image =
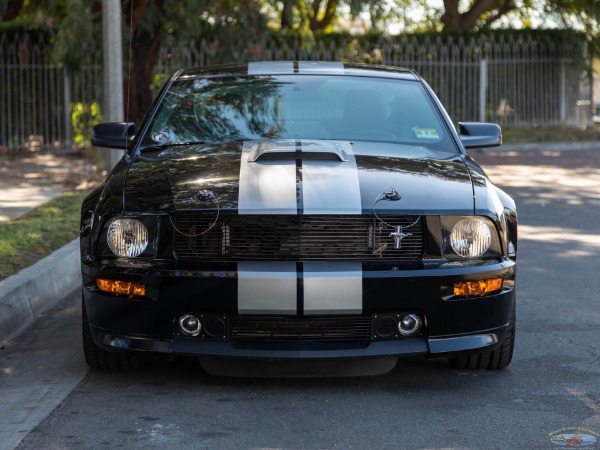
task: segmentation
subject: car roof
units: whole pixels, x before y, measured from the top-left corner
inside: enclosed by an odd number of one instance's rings
[[[264,75],[284,75],[303,74],[326,75],[341,75],[418,80],[419,78],[415,72],[410,69],[390,66],[360,64],[356,63],[328,62],[324,61],[262,61],[245,63],[186,68],[174,75],[173,79],[203,78],[231,76]]]

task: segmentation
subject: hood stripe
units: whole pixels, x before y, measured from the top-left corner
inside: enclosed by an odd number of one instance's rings
[[[294,215],[298,214],[297,205],[297,187],[296,176],[297,170],[295,161],[276,161],[256,163],[248,162],[255,143],[251,142],[244,142],[240,164],[238,214],[261,214],[265,215],[279,214]]]
[[[302,168],[303,213],[307,215],[312,214],[362,214],[362,205],[357,163],[350,142],[337,142],[336,145],[341,146],[349,161],[337,161],[303,160]],[[307,151],[310,144],[306,144]]]
[[[311,151],[310,147],[316,145],[313,141],[295,141],[295,157],[286,160],[251,162],[250,160],[257,142],[244,142],[240,163],[238,214],[260,214],[265,215],[274,214],[299,215],[320,214],[362,214],[362,204],[358,170],[351,143],[342,141],[334,143],[345,153],[347,161],[312,160],[302,158],[302,152]]]

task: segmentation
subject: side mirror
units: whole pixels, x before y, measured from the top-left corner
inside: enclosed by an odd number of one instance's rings
[[[102,123],[93,127],[91,141],[93,146],[117,149],[126,149],[136,131],[134,123],[116,122],[111,122],[107,123]]]
[[[492,147],[501,145],[502,143],[501,127],[496,124],[490,123],[470,122],[458,123],[458,134],[463,144],[467,149],[476,148]]]

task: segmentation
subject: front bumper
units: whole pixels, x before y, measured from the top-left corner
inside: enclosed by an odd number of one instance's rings
[[[353,343],[337,344],[287,342],[283,343],[262,343],[258,344],[234,343],[227,341],[201,341],[181,336],[175,336],[171,339],[164,339],[117,334],[92,326],[92,336],[97,345],[109,350],[143,351],[158,354],[167,354],[206,357],[218,357],[244,359],[294,360],[299,359],[347,359],[421,355],[435,357],[442,357],[494,349],[502,343],[506,336],[507,326],[496,329],[469,335],[441,338],[412,337],[394,341],[381,341],[358,345]]]
[[[491,350],[501,345],[505,338],[511,310],[514,300],[515,263],[510,261],[482,266],[462,266],[412,270],[364,270],[362,276],[362,314],[373,314],[394,311],[414,311],[424,318],[426,325],[423,333],[418,336],[400,339],[347,342],[237,342],[226,339],[213,340],[181,335],[175,327],[176,317],[187,312],[199,312],[207,314],[240,314],[237,307],[238,281],[235,271],[182,271],[147,269],[124,270],[120,267],[108,266],[83,266],[84,300],[93,339],[102,349],[117,351],[124,350],[163,354],[255,359],[309,359],[362,358],[419,355],[441,357]],[[457,300],[448,298],[443,295],[454,282],[503,277],[505,287],[497,294],[477,298]],[[95,289],[95,277],[105,277],[147,284],[149,299],[118,298]]]

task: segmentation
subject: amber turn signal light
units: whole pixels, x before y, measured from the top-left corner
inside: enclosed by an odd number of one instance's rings
[[[501,289],[503,284],[503,278],[494,278],[485,280],[471,281],[454,283],[454,296],[482,296]]]
[[[145,296],[145,285],[141,284],[135,284],[131,282],[122,281],[105,279],[96,279],[96,284],[98,289],[104,291],[119,295],[126,295],[130,297],[137,296]]]

